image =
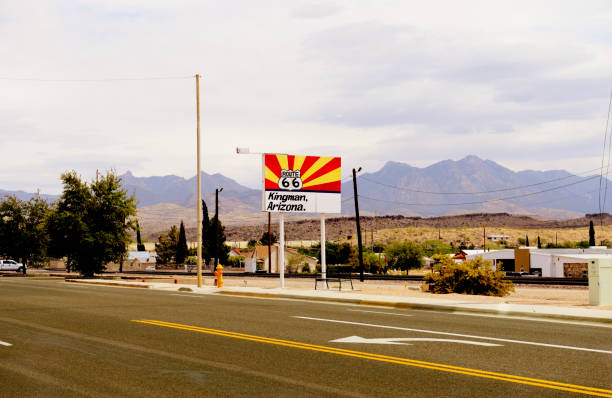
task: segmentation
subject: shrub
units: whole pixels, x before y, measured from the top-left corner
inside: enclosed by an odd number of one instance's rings
[[[434,266],[433,272],[426,274],[424,278],[425,282],[429,285],[429,291],[440,294],[455,293],[495,296],[504,296],[515,290],[514,289],[512,282],[503,280],[504,273],[501,271],[493,271],[490,261],[484,261],[481,256],[474,260],[469,260],[459,263],[455,263],[449,258],[441,258],[439,263]]]

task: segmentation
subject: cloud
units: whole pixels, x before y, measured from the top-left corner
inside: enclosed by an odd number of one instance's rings
[[[119,77],[184,76],[188,79],[143,81],[86,82],[47,82],[3,80],[0,101],[0,155],[9,167],[0,168],[0,189],[30,189],[59,185],[59,173],[74,168],[87,177],[95,176],[95,169],[114,167],[121,173],[129,169],[138,175],[195,176],[195,73],[201,73],[200,94],[204,171],[221,173],[256,188],[261,182],[258,158],[234,155],[235,146],[248,146],[254,151],[342,155],[346,170],[359,165],[370,170],[390,159],[423,166],[445,158],[459,158],[471,153],[517,168],[583,168],[587,162],[597,166],[612,74],[612,40],[608,24],[612,9],[609,4],[596,2],[585,5],[572,2],[447,2],[435,0],[418,5],[392,0],[381,3],[351,1],[290,3],[278,0],[215,2],[210,1],[66,0],[59,2],[2,2],[0,10],[0,77],[64,79],[94,79]]]
[[[290,15],[295,18],[314,19],[322,18],[332,16],[337,14],[343,9],[339,5],[328,2],[320,2],[314,3],[304,4],[293,9]]]
[[[598,59],[597,52],[586,44],[568,43],[563,46],[557,42],[549,43],[542,38],[522,39],[506,44],[498,38],[482,38],[476,41],[465,41],[466,37],[457,38],[454,32],[441,32],[426,30],[408,25],[390,25],[377,22],[367,22],[336,27],[316,33],[304,42],[305,59],[312,63],[326,64],[333,73],[326,81],[331,88],[326,100],[312,108],[309,117],[322,123],[343,124],[354,127],[368,127],[413,124],[431,126],[450,133],[464,134],[474,130],[487,130],[492,133],[511,131],[517,124],[546,122],[564,119],[586,119],[594,116],[597,111],[594,105],[607,97],[607,88],[612,84],[611,61],[608,57],[597,69],[595,75],[575,72],[588,67]]]

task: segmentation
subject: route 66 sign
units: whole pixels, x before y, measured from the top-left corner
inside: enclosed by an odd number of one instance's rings
[[[284,190],[299,190],[302,188],[303,184],[300,174],[301,174],[300,170],[291,171],[289,170],[281,170],[281,177],[278,182],[279,189]]]
[[[262,158],[263,162],[263,192],[262,205],[263,211],[274,212],[297,212],[340,213],[341,207],[341,173],[341,157],[302,156],[298,155],[272,154],[264,154]]]

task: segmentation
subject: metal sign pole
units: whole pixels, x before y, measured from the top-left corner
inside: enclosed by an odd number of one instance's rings
[[[279,216],[279,251],[279,267],[278,267],[280,275],[280,287],[283,288],[285,287],[284,280],[284,247],[285,243],[284,232],[284,213],[280,211]]]

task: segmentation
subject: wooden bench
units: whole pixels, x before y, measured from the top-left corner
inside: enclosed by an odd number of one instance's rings
[[[336,275],[329,277],[324,278],[320,277],[315,278],[315,290],[317,290],[317,288],[318,282],[325,283],[325,284],[328,290],[329,288],[329,282],[335,282],[339,284],[339,291],[343,290],[342,289],[342,281],[346,281],[350,282],[351,290],[354,290],[352,282],[352,279],[350,274],[346,274],[348,275]]]

